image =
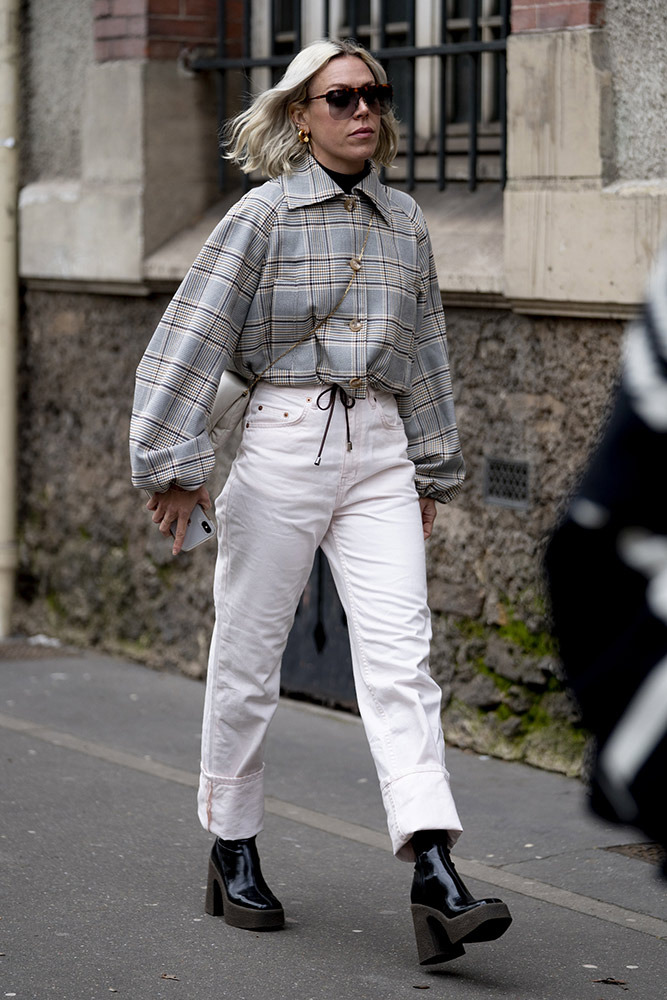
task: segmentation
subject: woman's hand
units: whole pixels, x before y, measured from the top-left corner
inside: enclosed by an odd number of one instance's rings
[[[177,486],[173,486],[164,493],[154,493],[146,505],[147,509],[153,512],[152,521],[159,525],[160,532],[167,537],[173,522],[177,522],[172,553],[176,556],[181,550],[184,537],[192,512],[197,504],[201,505],[205,512],[211,507],[211,500],[207,489],[203,485],[195,491],[187,491]]]
[[[424,539],[428,539],[431,535],[433,526],[436,516],[437,511],[435,501],[430,498],[420,497],[419,501],[421,510]]]

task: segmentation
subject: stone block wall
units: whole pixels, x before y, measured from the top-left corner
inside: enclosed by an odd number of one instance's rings
[[[560,684],[541,572],[541,554],[558,512],[594,440],[615,379],[622,324],[614,321],[536,318],[499,311],[449,309],[448,318],[460,429],[469,476],[461,498],[439,511],[434,539],[429,546],[430,599],[434,618],[433,671],[445,694],[444,730],[451,743],[574,773],[579,769],[585,736],[578,728],[576,712]],[[215,549],[205,545],[174,560],[129,483],[127,439],[135,366],[169,299],[165,296],[138,298],[29,290],[24,297],[20,416],[20,570],[14,629],[29,634],[44,632],[68,641],[127,655],[158,669],[176,669],[194,677],[204,676],[212,621],[211,590]],[[491,505],[484,500],[484,467],[489,456],[528,462],[532,484],[530,505],[523,511]],[[226,454],[220,461],[212,491],[220,489],[231,458]]]
[[[20,563],[14,628],[25,633],[45,632],[68,641],[128,655],[157,668],[175,669],[201,677],[212,619],[210,596],[214,552],[198,550],[176,562],[143,507],[144,499],[129,484],[128,432],[135,370],[145,346],[168,301],[168,297],[139,298],[32,291],[25,295],[19,414]]]
[[[610,66],[615,87],[614,120],[617,177],[621,180],[648,179],[655,181],[667,178],[667,17],[664,0],[646,0],[642,3],[629,3],[625,0],[606,0],[607,23],[606,30]]]
[[[548,600],[541,571],[545,546],[598,434],[610,401],[617,375],[622,323],[612,321],[527,317],[504,312],[448,310],[448,318],[457,397],[457,414],[469,476],[460,499],[439,510],[436,535],[429,547],[429,595],[434,617],[433,670],[445,693],[444,729],[450,743],[575,774],[579,770],[587,736],[578,725],[578,712],[563,689],[556,647],[550,631]],[[528,464],[531,499],[524,510],[490,504],[485,498],[485,466],[489,457]]]

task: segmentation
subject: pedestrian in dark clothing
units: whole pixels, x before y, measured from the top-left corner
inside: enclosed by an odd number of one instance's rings
[[[634,825],[667,849],[667,813],[664,796],[667,761],[667,503],[663,476],[667,467],[667,246],[658,261],[642,316],[630,325],[626,335],[622,377],[608,425],[563,523],[555,531],[546,558],[556,631],[568,680],[581,706],[584,721],[597,740],[590,801],[598,814],[612,821]]]

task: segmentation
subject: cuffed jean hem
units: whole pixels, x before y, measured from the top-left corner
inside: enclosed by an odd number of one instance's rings
[[[259,771],[243,777],[227,778],[209,774],[201,768],[198,795],[198,816],[203,828],[223,839],[228,840],[248,839],[256,835],[263,829],[264,812],[264,767]]]
[[[410,842],[413,834],[419,830],[442,830],[448,833],[448,844],[450,848],[456,843],[462,831],[462,827],[451,792],[448,772],[444,769],[425,768],[420,770],[414,770],[382,783],[381,791],[388,821],[388,827],[394,854],[400,860],[414,863],[415,855]]]

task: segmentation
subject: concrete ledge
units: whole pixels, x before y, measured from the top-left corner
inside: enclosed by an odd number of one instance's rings
[[[608,66],[604,32],[594,28],[510,36],[508,40],[508,174],[512,179],[527,178],[546,179],[599,178],[608,174],[613,160],[613,97],[611,73]]]
[[[424,213],[431,237],[440,286],[444,295],[456,295],[468,297],[472,295],[504,295],[503,254],[503,194],[498,184],[482,184],[472,193],[464,185],[451,185],[443,193],[433,186],[421,185],[412,193]]]
[[[182,230],[147,257],[143,264],[143,276],[145,281],[152,285],[156,283],[175,289],[181,281],[208,237],[218,223],[235,202],[241,197],[241,190],[236,190],[210,208],[195,222]]]
[[[597,28],[511,36],[508,42],[508,170],[511,180],[504,195],[504,292],[517,311],[566,315],[626,318],[640,305],[653,260],[667,231],[667,180],[610,182],[616,173],[614,133],[614,98],[607,35]]]
[[[461,185],[452,185],[443,193],[433,185],[422,185],[412,194],[423,209],[431,236],[442,295],[463,297],[468,301],[478,295],[499,297],[503,295],[503,197],[498,185],[480,185],[476,192],[469,192]],[[176,286],[180,282],[213,228],[241,194],[236,191],[210,209],[193,225],[184,230],[148,257],[144,265],[144,279],[151,284]]]
[[[574,186],[554,188],[510,187],[505,194],[505,293],[509,299],[529,303],[545,303],[552,303],[552,312],[557,308],[571,315],[576,302],[576,315],[627,315],[642,301],[648,276],[656,253],[667,231],[667,179],[663,181],[618,183],[596,190]]]
[[[77,181],[55,180],[34,183],[24,188],[19,197],[20,242],[19,247],[19,273],[22,278],[70,279],[133,282],[142,279],[142,186],[136,183],[118,184],[85,184]]]
[[[204,209],[216,195],[216,122],[213,78],[183,76],[175,64],[140,60],[91,64],[87,69],[81,115],[81,174],[68,179],[45,177],[23,189],[20,198],[20,273],[23,278],[95,283],[142,283],[144,255],[172,236]]]
[[[153,287],[139,282],[121,282],[63,278],[43,278],[23,277],[22,284],[28,289],[38,291],[90,294],[110,295],[136,298],[147,297],[157,290]]]

